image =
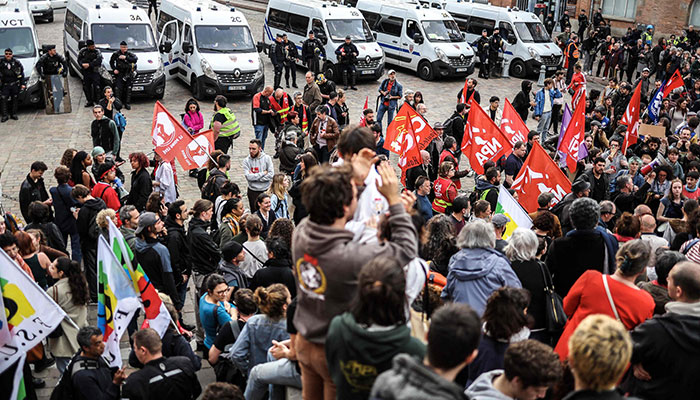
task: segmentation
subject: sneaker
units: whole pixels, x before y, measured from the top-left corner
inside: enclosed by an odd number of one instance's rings
[[[353,86],[352,85],[351,90],[357,91],[359,89],[357,87]]]
[[[34,364],[34,373],[38,373],[43,371],[49,367],[55,364],[56,362],[55,358],[44,358]]]

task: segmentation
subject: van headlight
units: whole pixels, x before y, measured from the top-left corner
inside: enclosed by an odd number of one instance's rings
[[[26,85],[27,88],[31,87],[37,84],[39,80],[39,75],[36,71],[36,69],[32,69],[32,71]]]
[[[528,47],[528,50],[531,57],[537,61],[540,62],[542,61],[541,57],[537,51],[533,48],[532,47]]]
[[[202,59],[200,63],[201,68],[205,76],[215,80],[217,79],[216,73],[215,73],[206,59]]]
[[[264,63],[263,63],[261,58],[259,56],[259,64],[258,62],[259,67],[257,71],[255,72],[254,79],[256,80],[262,78],[264,75]]]
[[[112,82],[113,78],[109,71],[103,66],[100,66],[99,69],[99,73],[102,78],[109,82]]]
[[[442,49],[436,47],[435,52],[438,59],[446,63],[449,63],[449,60],[445,53]]]
[[[164,68],[162,62],[163,61],[161,61],[158,66],[153,75],[153,80],[159,79],[160,77],[164,75]]]

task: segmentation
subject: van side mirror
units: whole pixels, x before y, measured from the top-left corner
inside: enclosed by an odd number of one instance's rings
[[[188,54],[192,54],[193,52],[193,45],[189,42],[183,42],[182,47],[183,52]]]
[[[419,33],[415,33],[413,36],[413,41],[418,44],[422,44],[424,41],[424,37]]]
[[[172,49],[172,42],[169,41],[165,41],[164,43],[159,46],[159,49],[160,53],[170,53]]]
[[[467,36],[466,32],[461,32],[461,35],[463,39],[464,40],[466,41],[467,40]]]
[[[507,37],[507,39],[508,43],[512,45],[517,43],[517,39],[514,33],[509,33]]]
[[[261,53],[265,51],[265,44],[262,42],[257,42],[256,46],[257,52]]]
[[[84,40],[80,40],[78,43],[78,48],[79,50],[84,48],[85,46],[86,48],[86,44]]]

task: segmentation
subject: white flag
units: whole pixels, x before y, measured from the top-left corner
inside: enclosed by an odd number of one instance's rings
[[[0,374],[18,360],[20,356],[35,346],[56,329],[66,315],[65,313],[4,251],[0,250],[0,285],[8,329],[11,335],[11,341],[0,346]]]

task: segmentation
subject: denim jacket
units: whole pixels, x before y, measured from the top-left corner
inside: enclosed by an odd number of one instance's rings
[[[391,109],[396,109],[398,100],[403,97],[403,88],[401,84],[396,80],[395,80],[391,89],[389,95],[394,97],[398,96],[398,98],[390,100],[389,107]],[[378,91],[385,91],[389,83],[389,78],[384,79],[379,88]],[[380,105],[383,101],[383,98],[381,98],[381,92],[379,101]]]
[[[536,92],[535,97],[535,102],[536,102],[533,115],[536,116],[541,116],[544,108],[544,103],[545,99],[544,88]],[[556,98],[561,98],[562,96],[561,92],[557,89],[549,89],[550,95],[550,100],[553,105],[553,100]]]
[[[258,314],[251,317],[246,323],[235,343],[231,351],[231,359],[241,371],[246,371],[247,376],[255,365],[267,362],[267,351],[271,346],[273,340],[280,341],[286,340],[290,337],[287,331],[287,323],[286,316],[277,321],[273,321],[266,314]]]

